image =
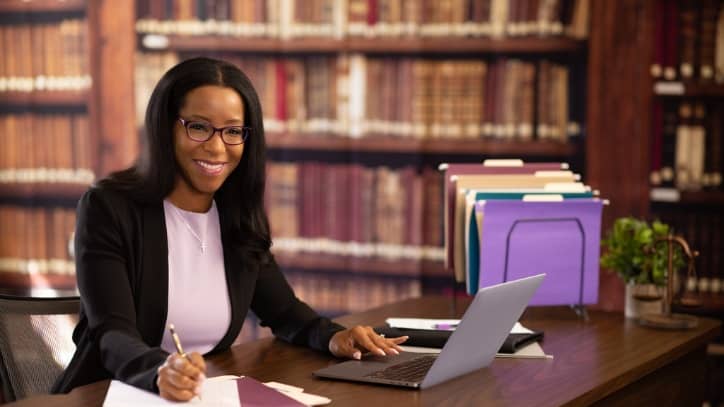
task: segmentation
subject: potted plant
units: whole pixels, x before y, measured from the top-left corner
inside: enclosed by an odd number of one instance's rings
[[[664,238],[671,233],[671,228],[666,224],[659,221],[648,222],[631,217],[624,217],[616,220],[601,243],[604,251],[600,259],[600,265],[617,273],[626,284],[626,305],[625,312],[627,317],[636,317],[643,313],[661,313],[661,300],[667,280],[668,262],[668,251],[666,243],[656,243],[658,239]],[[678,248],[674,252],[674,270],[677,270],[684,265],[683,255]]]

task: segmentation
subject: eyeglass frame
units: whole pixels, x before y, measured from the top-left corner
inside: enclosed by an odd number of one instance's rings
[[[196,142],[201,143],[209,141],[216,133],[218,131],[223,144],[235,146],[244,144],[253,130],[253,128],[249,126],[240,126],[238,125],[226,126],[218,128],[207,122],[202,120],[187,120],[179,116],[178,120],[184,128],[188,138]],[[208,125],[213,130],[205,140],[199,140],[192,137],[189,133],[188,125],[194,123],[202,123]],[[223,131],[230,128],[240,128],[242,131],[242,141],[239,143],[228,143],[223,136]]]

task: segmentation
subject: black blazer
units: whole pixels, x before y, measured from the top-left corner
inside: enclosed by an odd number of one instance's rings
[[[81,199],[78,205],[75,242],[76,272],[81,299],[80,320],[73,333],[76,351],[66,370],[54,385],[52,392],[67,392],[78,386],[100,380],[113,378],[150,391],[158,391],[155,381],[157,369],[169,354],[160,348],[167,315],[168,281],[168,246],[163,207],[162,203],[142,204],[130,199],[120,192],[104,187],[92,187]],[[221,208],[220,217],[225,270],[231,307],[231,322],[227,332],[210,354],[228,349],[238,335],[249,308],[258,316],[262,324],[271,328],[274,335],[291,343],[309,346],[322,351],[328,351],[328,342],[334,333],[345,328],[319,315],[296,297],[274,261],[267,265],[245,262],[227,243],[231,241]]]

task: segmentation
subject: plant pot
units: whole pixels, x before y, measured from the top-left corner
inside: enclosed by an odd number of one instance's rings
[[[627,283],[625,289],[625,316],[628,318],[637,318],[644,314],[658,314],[662,313],[662,308],[665,291],[665,287],[651,284],[643,284]]]

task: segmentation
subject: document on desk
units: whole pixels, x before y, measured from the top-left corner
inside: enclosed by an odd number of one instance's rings
[[[249,377],[239,376],[220,376],[207,379],[203,386],[201,398],[195,398],[184,404],[196,407],[238,407],[287,406],[291,407],[324,405],[332,402],[329,398],[307,393],[301,388],[276,382],[261,383]],[[124,407],[179,406],[179,403],[166,400],[156,394],[142,390],[113,379],[106,396],[103,407]]]
[[[458,319],[442,319],[420,318],[387,318],[385,322],[392,328],[410,329],[433,330],[449,329],[452,330],[459,324],[460,320]],[[523,326],[520,322],[516,322],[510,333],[513,334],[526,334],[533,333],[533,331]]]
[[[129,385],[117,380],[112,380],[110,385],[104,402],[103,407],[135,407],[178,406],[180,403],[167,400],[162,398],[158,395]],[[240,407],[240,401],[236,383],[231,380],[218,380],[208,379],[204,384],[202,392],[202,398],[194,398],[186,404],[198,407],[207,406],[230,407]]]
[[[438,331],[443,330],[454,330],[460,320],[454,319],[405,318],[389,318],[385,321],[390,327],[402,329]],[[554,357],[545,353],[541,346],[536,340],[525,345],[511,353],[497,353],[495,357],[504,358],[518,358],[551,359]],[[430,353],[439,353],[441,348],[417,346],[411,346],[402,344],[402,349],[409,352]],[[517,321],[510,332],[511,335],[520,334],[533,334],[534,332]]]
[[[538,342],[531,342],[515,352],[516,353],[497,353],[495,358],[509,358],[532,359],[553,359],[553,355],[546,354]],[[407,346],[403,344],[401,347],[405,352],[426,353],[440,353],[441,349],[439,348],[422,347],[412,346]]]

